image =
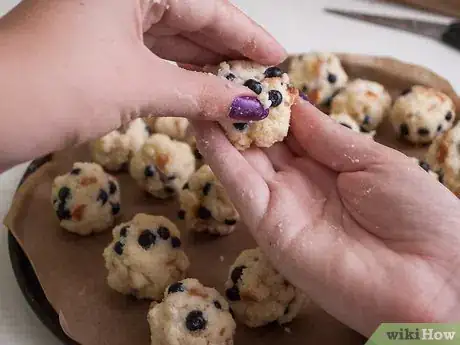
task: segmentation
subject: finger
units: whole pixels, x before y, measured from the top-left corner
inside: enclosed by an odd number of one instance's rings
[[[175,116],[203,120],[214,120],[226,118],[238,121],[243,121],[261,120],[267,116],[268,112],[250,89],[239,85],[229,85],[228,81],[213,75],[185,70],[158,58],[145,48],[144,53],[142,62],[133,67],[136,73],[125,73],[126,82],[123,86],[123,90],[128,90],[128,94],[119,98],[128,102],[128,111],[132,111],[133,103],[145,112],[158,116]]]
[[[226,46],[225,42],[219,39],[215,39],[214,37],[210,36],[205,33],[193,32],[195,33],[184,33],[183,35],[191,41],[205,48],[215,51],[215,52],[228,57],[230,59],[236,59],[234,60],[240,59],[245,57],[239,52],[231,49]]]
[[[181,63],[192,64],[196,65],[217,64],[225,59],[225,57],[214,52],[208,49],[198,45],[191,41],[181,36],[167,36],[155,37],[148,35],[144,35],[144,43],[152,52],[161,58]]]
[[[270,160],[267,156],[261,149],[257,148],[250,148],[241,153],[246,160],[252,167],[256,171],[263,177],[265,181],[272,179],[276,172]]]
[[[278,171],[283,170],[291,164],[295,157],[287,146],[283,142],[278,142],[268,148],[263,149],[264,152],[270,160],[277,172]]]
[[[193,121],[192,124],[196,134],[198,148],[203,155],[213,171],[224,186],[235,206],[249,228],[256,228],[264,214],[268,204],[269,196],[269,192],[268,187],[263,178],[228,140],[222,130],[216,123],[201,121]]]
[[[189,32],[206,32],[208,37],[213,38],[222,42],[230,49],[238,52],[250,59],[263,64],[277,64],[283,61],[286,57],[287,53],[277,41],[261,27],[244,14],[227,0],[210,0],[192,1],[170,0],[169,7],[162,20],[169,26]]]
[[[294,156],[298,157],[302,157],[305,156],[306,153],[301,146],[297,140],[292,134],[293,133],[289,133],[287,137],[285,138],[285,142],[289,149],[290,149]]]
[[[309,103],[300,99],[292,108],[291,127],[291,132],[304,151],[310,156],[321,163],[336,171],[357,171],[362,170],[370,165],[382,163],[391,157],[394,159],[397,152],[377,143],[365,136],[354,132],[338,124]]]

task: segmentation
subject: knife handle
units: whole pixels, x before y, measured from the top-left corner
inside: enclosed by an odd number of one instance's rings
[[[442,37],[442,41],[447,44],[456,49],[460,50],[460,21],[456,22],[454,22],[448,26],[447,30],[443,33]]]

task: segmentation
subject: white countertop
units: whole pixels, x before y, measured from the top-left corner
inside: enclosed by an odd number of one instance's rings
[[[322,8],[326,6],[353,9],[390,15],[412,16],[416,18],[425,18],[448,23],[448,18],[423,14],[416,11],[390,5],[379,4],[375,1],[357,0],[286,0],[282,1],[268,0],[234,0],[237,5],[266,28],[292,53],[312,50],[335,51],[382,55],[390,55],[399,59],[428,67],[448,79],[456,89],[460,91],[460,53],[437,42],[411,34],[344,19],[323,13]],[[41,323],[24,300],[12,273],[8,252],[6,231],[1,231],[0,236],[0,344],[17,345],[57,345],[61,344]],[[17,184],[26,167],[24,164],[0,175],[0,219],[4,218]],[[19,0],[0,0],[0,15],[6,13]]]

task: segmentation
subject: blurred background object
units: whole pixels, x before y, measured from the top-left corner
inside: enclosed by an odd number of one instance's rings
[[[460,0],[385,0],[387,1],[402,4],[420,9],[427,11],[431,11],[437,13],[449,16],[460,18]]]

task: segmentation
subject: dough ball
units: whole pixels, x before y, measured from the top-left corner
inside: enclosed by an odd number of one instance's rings
[[[430,168],[440,174],[442,171],[444,185],[452,191],[456,196],[460,198],[460,126],[458,123],[457,125],[435,138],[429,149],[425,158],[426,162],[432,167]]]
[[[372,138],[375,136],[376,132],[374,131],[368,131],[364,128],[360,127],[358,123],[355,121],[353,117],[346,113],[337,113],[335,114],[331,114],[331,118],[343,126],[348,128],[355,132],[360,133],[362,133]]]
[[[257,94],[260,101],[269,112],[268,116],[264,120],[245,123],[236,123],[229,121],[220,121],[221,125],[224,129],[229,139],[237,149],[244,150],[248,148],[253,144],[259,147],[270,147],[275,143],[283,140],[288,132],[291,113],[291,107],[298,95],[298,90],[289,85],[289,78],[286,73],[282,73],[280,69],[276,67],[266,67],[253,62],[245,61],[231,61],[221,63],[218,68],[217,75],[238,84],[246,86]]]
[[[113,231],[113,240],[104,251],[103,255],[108,273],[107,281],[110,287],[123,294],[129,294],[141,298],[161,300],[163,292],[168,285],[176,281],[184,278],[185,273],[189,266],[189,261],[187,256],[181,248],[180,232],[170,220],[164,217],[144,214],[138,214],[130,221],[116,226]]]
[[[195,169],[195,159],[190,146],[186,143],[174,140],[164,134],[153,134],[144,144],[140,150],[135,154],[130,163],[130,174],[137,182],[140,187],[156,197],[164,199],[172,196],[181,189]]]
[[[51,198],[53,207],[60,222],[60,226],[68,231],[82,235],[88,235],[92,233],[104,231],[113,225],[115,218],[120,212],[120,190],[118,182],[113,176],[106,174],[101,166],[95,163],[86,163],[76,162],[69,173],[56,177],[52,186]]]
[[[332,99],[338,91],[346,85],[348,81],[348,77],[342,66],[338,57],[334,54],[322,52],[313,52],[299,55],[291,59],[289,69],[289,74],[292,84],[306,94],[311,102],[316,105],[329,105]]]
[[[350,83],[333,98],[331,106],[331,114],[345,112],[352,116],[359,125],[367,131],[375,130],[381,123],[391,105],[391,98],[389,94],[382,85],[376,82],[360,79],[356,79]]]
[[[128,163],[133,154],[138,151],[150,134],[150,130],[149,128],[143,119],[138,118],[130,122],[127,127],[126,131],[120,130],[113,131],[93,142],[91,148],[92,157],[95,162],[101,165],[106,169],[110,171],[119,171]]]
[[[148,314],[148,320],[151,332],[151,345],[232,345],[236,326],[229,309],[228,302],[214,289],[203,286],[197,279],[186,279],[168,286],[162,303],[153,305]]]
[[[436,136],[452,127],[455,119],[455,109],[454,104],[450,98],[445,94],[434,89],[421,86],[415,86],[410,89],[405,91],[395,102],[391,112],[390,119],[395,131],[403,138],[413,143],[420,144],[430,143]]]
[[[226,296],[237,319],[250,327],[259,327],[275,321],[282,324],[292,321],[304,307],[307,300],[305,294],[285,280],[271,265],[266,257],[259,248],[243,251],[239,256],[231,267],[226,285]]]
[[[189,123],[188,119],[179,117],[159,117],[155,122],[154,128],[155,132],[165,134],[173,139],[180,140],[184,140],[187,138],[188,132]]]
[[[222,185],[215,176],[208,165],[204,165],[195,172],[184,186],[180,194],[180,205],[179,218],[186,220],[187,228],[199,232],[208,232],[215,235],[225,235],[229,234],[233,231],[238,220],[239,216]]]

